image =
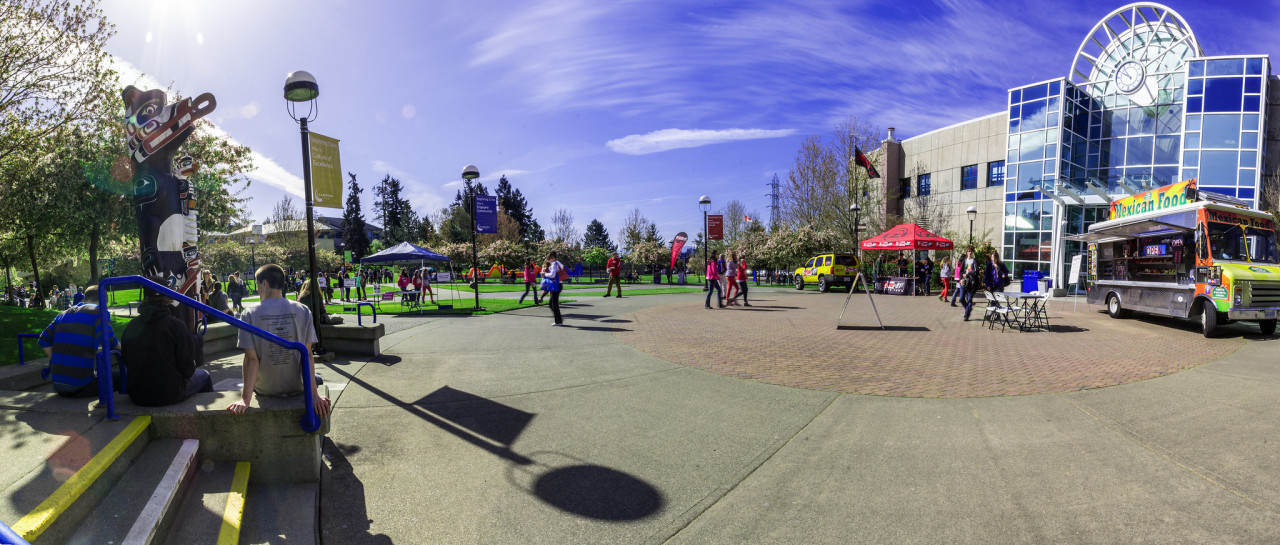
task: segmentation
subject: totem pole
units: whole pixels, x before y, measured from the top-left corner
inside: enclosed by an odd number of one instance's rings
[[[197,243],[197,202],[193,183],[187,180],[197,169],[190,155],[174,160],[174,155],[191,134],[195,122],[215,109],[216,102],[212,94],[207,93],[166,105],[167,97],[162,90],[143,91],[129,85],[123,92],[129,155],[134,167],[132,179],[141,246],[141,266],[143,275],[150,278],[160,277],[166,280],[169,288],[195,299],[200,299],[199,269],[201,264]],[[195,317],[193,313],[188,316],[188,323],[194,326]]]

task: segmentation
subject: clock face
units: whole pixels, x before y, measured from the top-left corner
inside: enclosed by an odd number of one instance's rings
[[[1144,67],[1139,62],[1130,60],[1122,64],[1116,69],[1115,82],[1119,91],[1126,94],[1131,94],[1142,87],[1146,76]]]

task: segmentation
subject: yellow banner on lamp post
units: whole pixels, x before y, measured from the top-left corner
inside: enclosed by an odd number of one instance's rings
[[[311,132],[309,136],[309,148],[311,163],[311,172],[314,206],[343,209],[342,194],[343,184],[339,150],[339,140]]]

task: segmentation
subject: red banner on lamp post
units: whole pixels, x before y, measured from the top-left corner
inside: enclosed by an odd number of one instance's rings
[[[707,215],[708,229],[708,240],[723,240],[723,215]]]

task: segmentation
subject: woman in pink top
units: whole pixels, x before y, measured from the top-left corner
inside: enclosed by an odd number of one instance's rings
[[[532,290],[536,306],[540,304],[539,299],[539,282],[536,265],[532,260],[529,260],[523,270],[523,278],[525,285],[525,290],[519,300],[520,304]]]
[[[730,253],[730,257],[726,265],[726,272],[725,274],[728,286],[725,293],[726,304],[732,306],[737,306],[735,292],[739,292],[738,279],[738,266],[736,253]]]
[[[723,300],[723,294],[720,287],[718,270],[716,260],[716,256],[712,256],[707,263],[706,274],[706,280],[708,284],[707,295],[705,305],[705,309],[711,309],[710,302],[713,289],[717,297],[718,306],[721,308],[725,307]]]
[[[744,306],[750,307],[748,299],[748,269],[745,257],[742,259],[737,261],[738,273],[738,285],[739,293],[742,297]]]

